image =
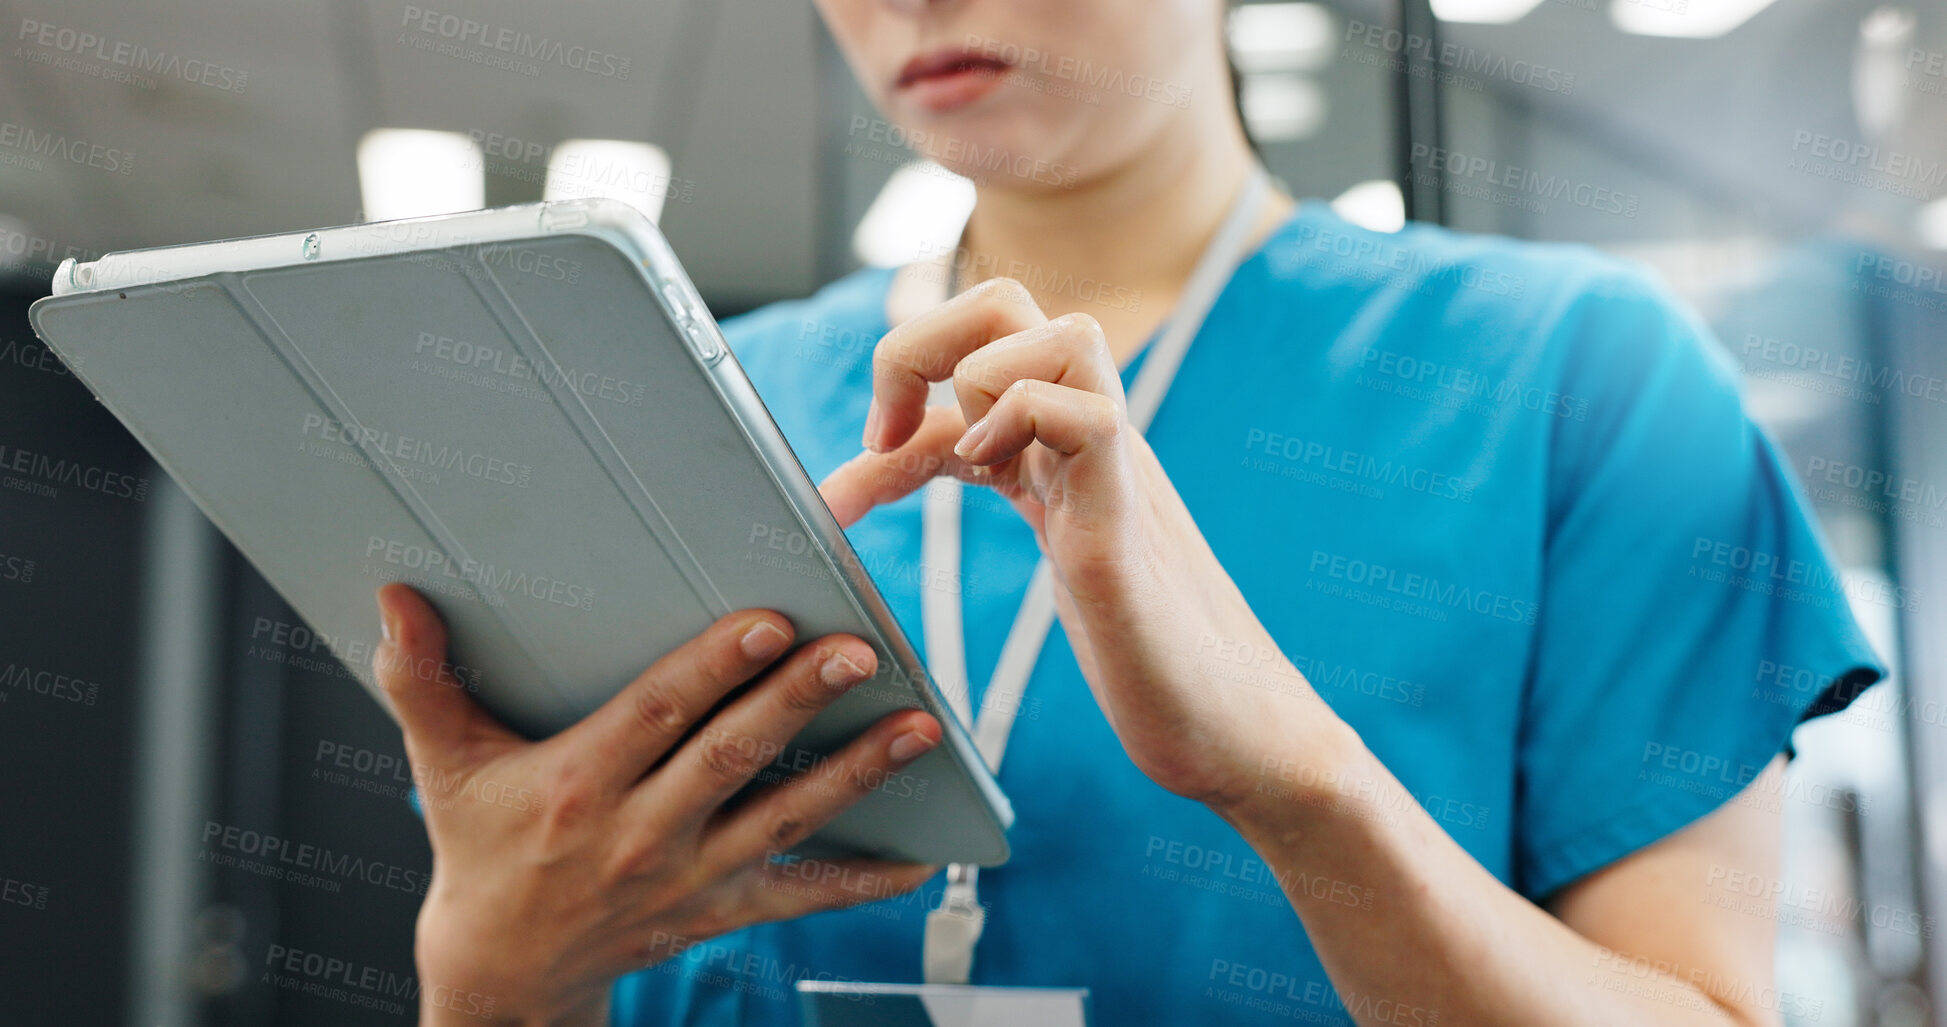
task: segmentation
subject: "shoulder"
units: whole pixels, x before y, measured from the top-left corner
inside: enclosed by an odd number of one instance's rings
[[[1283,294],[1324,323],[1363,341],[1365,352],[1353,354],[1365,364],[1415,359],[1427,367],[1572,385],[1583,395],[1611,391],[1675,363],[1689,366],[1690,384],[1735,392],[1735,372],[1711,340],[1710,330],[1645,267],[1584,245],[1527,241],[1415,223],[1393,233],[1373,231],[1345,221],[1321,202],[1308,201],[1265,247],[1258,272],[1272,295]]]

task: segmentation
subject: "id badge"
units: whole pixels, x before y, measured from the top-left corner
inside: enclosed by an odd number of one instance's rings
[[[805,1027],[1088,1027],[1089,990],[1085,988],[1072,989],[931,984],[876,984],[805,979],[796,984]]]

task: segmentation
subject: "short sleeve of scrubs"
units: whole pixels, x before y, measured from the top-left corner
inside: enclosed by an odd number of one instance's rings
[[[1631,274],[1614,274],[1579,296],[1564,316],[1580,339],[1563,370],[1562,391],[1589,399],[1587,419],[1562,421],[1552,445],[1535,659],[1525,693],[1518,759],[1515,882],[1537,899],[1676,830],[1740,795],[1788,742],[1791,730],[1802,718],[1848,699],[1880,676],[1851,613],[1850,604],[1905,602],[1898,588],[1837,573],[1773,444],[1744,413],[1733,373],[1704,328],[1655,287]],[[1779,808],[1786,795],[1754,793],[1740,800]]]

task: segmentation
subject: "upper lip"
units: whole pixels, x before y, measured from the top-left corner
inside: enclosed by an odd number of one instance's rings
[[[912,58],[902,66],[894,88],[903,88],[926,78],[982,68],[998,71],[1009,67],[1008,63],[995,57],[969,50],[956,48],[938,50]]]

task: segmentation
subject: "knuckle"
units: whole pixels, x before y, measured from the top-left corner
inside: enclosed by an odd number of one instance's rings
[[[986,280],[975,287],[983,301],[1033,306],[1034,302],[1031,294],[1027,287],[1017,279],[1003,276]]]
[[[740,653],[736,648],[737,642],[732,640],[723,645],[713,647],[705,652],[696,662],[696,673],[701,682],[717,693],[726,691],[741,683],[747,678]]]
[[[705,770],[723,785],[735,785],[750,779],[760,767],[760,754],[754,740],[738,733],[719,730],[705,732],[699,739],[698,757]]]
[[[667,688],[657,683],[651,683],[636,691],[632,707],[639,724],[644,731],[653,736],[664,737],[679,735],[688,727],[689,719],[684,709]]]
[[[819,663],[807,662],[806,671],[799,680],[795,680],[784,690],[779,701],[787,713],[797,715],[813,715],[825,706],[829,690],[824,687],[819,677],[819,667],[822,663],[822,656]]]
[[[811,834],[813,826],[811,821],[795,813],[786,811],[773,817],[768,825],[766,835],[768,844],[773,851],[783,851],[791,849]]]
[[[1124,412],[1120,405],[1106,396],[1092,395],[1088,402],[1088,428],[1091,438],[1098,440],[1111,440],[1118,436],[1126,423]]]
[[[599,876],[604,883],[612,887],[657,876],[665,867],[667,861],[662,840],[654,837],[634,837],[617,844],[601,867]]]
[[[548,800],[542,808],[542,819],[549,833],[557,835],[576,833],[594,817],[597,798],[594,790],[580,771],[567,771],[557,775],[551,787],[547,790]]]
[[[986,358],[983,350],[977,350],[959,360],[952,369],[952,378],[957,386],[969,386],[981,392],[991,392],[994,384],[999,376],[992,362]]]
[[[1064,332],[1070,334],[1080,341],[1092,351],[1107,352],[1108,348],[1106,333],[1097,319],[1086,312],[1075,312],[1063,315],[1060,319]]]

